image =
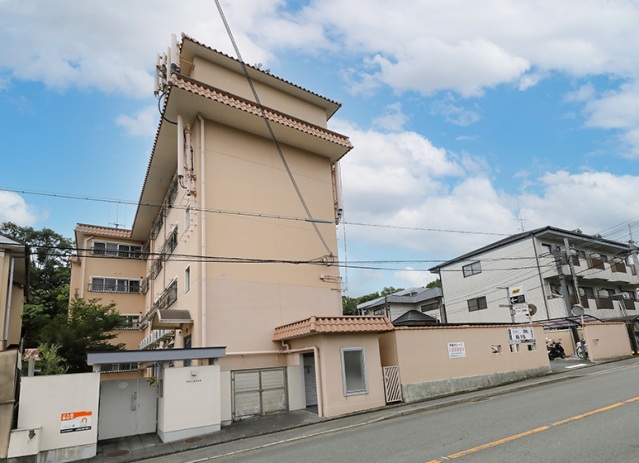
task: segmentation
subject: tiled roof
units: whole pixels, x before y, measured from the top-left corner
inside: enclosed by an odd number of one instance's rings
[[[387,317],[383,316],[348,316],[326,317],[314,317],[278,327],[274,329],[273,341],[280,341],[316,334],[346,333],[367,332],[379,332],[390,331],[394,329],[393,325]]]
[[[236,96],[229,93],[202,83],[181,75],[173,74],[170,79],[170,85],[219,103],[225,104],[236,109],[241,110],[259,117],[263,117],[263,112],[270,121],[274,122],[287,127],[292,128],[342,146],[351,149],[352,145],[347,137],[289,116],[269,108],[264,107],[245,99]]]
[[[91,234],[110,237],[127,239],[130,238],[131,230],[118,228],[106,227],[93,225],[83,224],[77,224],[75,231],[80,232],[86,234]]]

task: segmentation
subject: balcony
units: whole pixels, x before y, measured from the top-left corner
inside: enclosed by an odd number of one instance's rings
[[[177,280],[173,280],[165,289],[156,302],[153,304],[152,311],[159,310],[164,310],[170,307],[177,299]]]
[[[140,294],[141,290],[139,280],[107,279],[109,278],[93,278],[91,283],[88,286],[88,291],[91,292],[110,293],[133,294]]]
[[[140,350],[156,348],[161,342],[166,341],[172,338],[175,334],[175,330],[153,330],[150,334],[145,337],[140,343]]]

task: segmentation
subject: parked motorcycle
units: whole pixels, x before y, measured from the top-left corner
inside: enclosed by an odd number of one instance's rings
[[[562,359],[566,357],[564,349],[562,346],[560,341],[556,341],[550,340],[550,342],[547,342],[547,348],[549,359],[553,360],[557,358],[562,358]]]

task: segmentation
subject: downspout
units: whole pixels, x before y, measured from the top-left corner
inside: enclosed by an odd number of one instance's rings
[[[206,209],[205,171],[205,123],[203,117],[198,113],[197,117],[200,122],[200,212],[201,250],[201,256],[206,256],[206,223],[204,213]],[[200,316],[201,330],[201,347],[207,347],[207,337],[206,333],[207,323],[207,315],[206,311],[207,297],[207,269],[205,259],[202,259],[201,266],[201,301],[200,308],[201,312]]]
[[[11,257],[10,267],[9,278],[7,299],[6,308],[5,324],[4,333],[4,340],[5,346],[2,347],[6,348],[8,346],[9,338],[9,329],[11,309],[12,294],[14,273],[15,257]]]

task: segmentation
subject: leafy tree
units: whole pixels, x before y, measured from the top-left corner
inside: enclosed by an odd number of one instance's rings
[[[59,314],[66,314],[68,306],[68,296],[70,277],[70,271],[69,260],[73,247],[72,241],[48,228],[36,230],[31,227],[22,227],[10,222],[5,222],[0,227],[0,233],[5,235],[19,242],[29,245],[32,254],[29,265],[29,301],[24,305],[23,318],[23,333],[26,347],[37,347],[41,342],[40,333],[44,326]]]
[[[437,279],[428,283],[426,286],[426,288],[440,288],[442,287],[441,280]]]
[[[39,356],[40,375],[57,375],[66,373],[68,369],[64,358],[59,355],[60,344],[41,344],[38,346]]]
[[[115,308],[115,303],[102,305],[99,299],[74,299],[69,306],[68,314],[58,314],[42,329],[40,335],[43,342],[59,346],[58,353],[65,360],[69,373],[74,373],[92,371],[86,362],[86,351],[106,351],[123,350],[124,344],[115,345],[109,342],[117,336],[116,330],[123,326],[123,320]]]

